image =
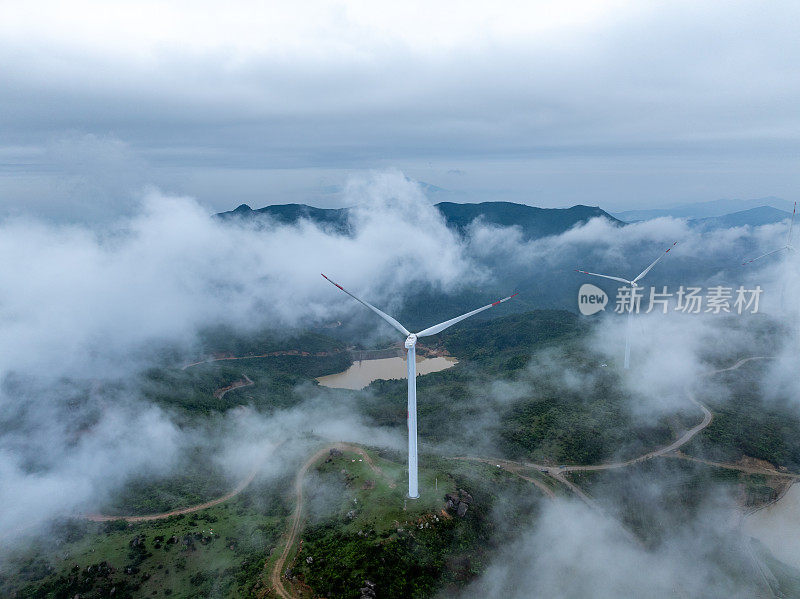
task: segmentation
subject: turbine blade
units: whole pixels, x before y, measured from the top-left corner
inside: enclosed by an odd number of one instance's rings
[[[417,334],[417,337],[429,336],[437,333],[471,316],[488,309],[515,297],[519,293],[516,293],[511,296],[504,298],[493,303],[477,309],[457,317],[425,329]]]
[[[633,284],[637,282],[645,276],[660,260],[666,256],[677,243],[676,241],[661,255],[643,271],[633,280]]]
[[[322,276],[332,284],[351,297],[373,311],[400,332],[407,336],[412,334],[396,320],[372,305],[360,299],[327,277],[326,275],[322,274]]]
[[[581,273],[590,275],[609,279],[621,282],[630,285],[632,282],[628,280],[618,277],[601,274],[589,272],[583,270],[575,269],[576,271]]]
[[[752,259],[745,262],[741,265],[747,265],[767,256],[789,249],[787,245],[778,249],[771,251]]]
[[[795,218],[796,210],[796,206],[797,202],[795,200],[790,226],[788,238],[787,246],[791,246],[793,233],[793,226]]]

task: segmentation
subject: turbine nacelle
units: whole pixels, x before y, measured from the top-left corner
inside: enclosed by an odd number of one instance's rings
[[[412,333],[406,339],[404,344],[406,349],[410,349],[414,348],[417,342],[417,335]]]

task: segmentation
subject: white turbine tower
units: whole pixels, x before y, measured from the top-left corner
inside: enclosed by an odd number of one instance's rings
[[[649,272],[660,260],[666,256],[677,243],[677,240],[662,254],[637,276],[633,279],[629,280],[619,277],[590,272],[583,270],[576,269],[576,272],[609,279],[621,282],[631,286],[631,300],[628,309],[624,363],[624,369],[628,369],[630,360],[630,342],[635,289],[639,287],[638,282],[644,278]]]
[[[767,256],[786,250],[787,252],[791,253],[795,251],[795,249],[792,244],[793,227],[796,211],[796,203],[795,201],[788,234],[787,243],[783,246],[775,250],[768,252],[750,260],[744,262],[743,265],[747,265]]]
[[[490,304],[423,330],[415,334],[410,332],[395,319],[368,303],[360,299],[330,279],[326,275],[322,274],[325,279],[360,303],[372,310],[406,337],[405,344],[407,352],[408,394],[408,442],[409,498],[418,498],[417,435],[416,382],[415,348],[418,338],[433,335],[467,318],[513,298],[518,294],[507,297]]]

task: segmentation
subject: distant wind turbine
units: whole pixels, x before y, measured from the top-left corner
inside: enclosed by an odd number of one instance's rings
[[[619,277],[590,272],[583,270],[576,269],[576,272],[609,279],[624,283],[630,286],[632,295],[628,312],[626,332],[626,338],[624,362],[624,368],[628,370],[630,359],[630,342],[635,289],[639,287],[638,281],[642,280],[659,261],[666,256],[677,243],[677,240],[662,254],[637,276],[633,279],[629,280]]]
[[[796,211],[796,203],[795,201],[788,235],[787,242],[784,246],[766,253],[750,260],[743,262],[743,265],[747,265],[767,256],[786,250],[790,253],[794,252],[796,250],[792,245],[793,227]]]
[[[377,314],[406,337],[405,344],[407,352],[408,394],[408,442],[409,498],[419,498],[418,483],[417,437],[416,381],[415,346],[419,337],[434,335],[467,318],[513,298],[518,294],[507,297],[490,304],[423,330],[415,334],[410,332],[395,319],[368,303],[360,299],[330,279],[322,273],[323,277],[339,289]]]

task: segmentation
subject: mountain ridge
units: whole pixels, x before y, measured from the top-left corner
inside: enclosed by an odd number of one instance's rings
[[[654,209],[639,209],[615,212],[611,215],[624,222],[632,222],[664,217],[696,219],[719,217],[734,213],[743,212],[754,208],[769,207],[785,211],[791,211],[793,202],[772,196],[765,197],[746,200],[738,199],[723,199],[701,202],[680,204],[671,207]]]
[[[449,227],[464,235],[470,224],[477,220],[499,227],[519,226],[526,240],[534,239],[562,233],[593,218],[600,217],[620,226],[624,223],[598,207],[578,205],[567,208],[542,208],[510,202],[492,202],[470,203],[440,202],[433,205],[440,213]],[[339,233],[346,234],[350,232],[349,216],[352,207],[336,208],[319,208],[304,204],[279,204],[266,206],[255,210],[246,204],[241,204],[236,209],[216,214],[216,217],[224,220],[239,219],[253,220],[268,218],[282,224],[294,224],[305,218]]]
[[[709,217],[689,220],[690,225],[708,230],[713,229],[720,229],[744,226],[759,226],[770,224],[778,223],[791,218],[791,213],[769,206],[760,206],[755,208],[714,217]]]

